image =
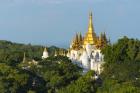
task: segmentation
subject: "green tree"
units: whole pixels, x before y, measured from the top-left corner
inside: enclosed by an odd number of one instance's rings
[[[140,72],[139,74],[140,68],[140,60],[139,56],[140,52],[140,42],[139,40],[131,39],[125,37],[121,39],[116,43],[115,44],[106,46],[102,51],[104,53],[105,57],[105,62],[106,62],[103,66],[104,69],[102,73],[101,72],[101,77],[103,81],[103,83],[102,87],[98,88],[98,92],[96,93],[103,93],[101,92],[108,93],[139,93],[140,87]]]

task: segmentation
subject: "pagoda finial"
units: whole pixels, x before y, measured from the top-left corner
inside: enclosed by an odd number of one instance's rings
[[[45,46],[44,51],[47,51],[47,48]]]
[[[75,37],[73,37],[71,43],[71,45],[73,45],[75,41]]]
[[[92,12],[90,12],[89,15],[89,29],[90,27],[93,31],[93,27],[92,18]]]
[[[96,44],[96,37],[97,39],[96,34],[94,30],[92,19],[92,12],[90,12],[89,15],[89,19],[88,30],[84,38],[84,46],[87,44],[93,45]]]
[[[100,41],[102,41],[103,37],[103,33],[101,31],[99,38]]]
[[[90,11],[89,16],[92,17],[92,11]]]
[[[76,41],[78,41],[78,33],[76,33]]]
[[[78,40],[81,46],[82,46],[83,40],[82,34],[79,32],[78,35]]]

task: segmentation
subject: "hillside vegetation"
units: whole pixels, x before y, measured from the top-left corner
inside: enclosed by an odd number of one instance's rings
[[[55,50],[59,50],[59,48],[52,46],[54,47],[49,47],[48,49],[50,56],[49,58],[42,60],[41,58],[43,50],[43,46],[34,46],[30,44],[27,45],[14,43],[7,41],[0,41],[0,93],[140,93],[140,41],[136,39],[130,39],[126,37],[123,38],[118,40],[118,42],[114,44],[111,44],[105,47],[102,51],[105,56],[105,63],[103,66],[104,69],[100,76],[100,78],[96,80],[94,78],[94,71],[90,71],[86,74],[82,76],[82,68],[79,67],[71,62],[67,57],[61,56],[54,57],[53,55]],[[39,63],[37,65],[33,64],[25,65],[22,61],[24,52],[26,52],[26,58],[35,60]],[[23,68],[23,64],[24,65],[28,67],[29,65],[29,68]]]

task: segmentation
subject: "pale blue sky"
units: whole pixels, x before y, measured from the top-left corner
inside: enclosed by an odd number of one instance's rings
[[[50,45],[54,45],[62,47],[68,47],[70,42],[72,38],[75,34],[77,32],[82,32],[83,35],[87,32],[88,22],[88,17],[89,11],[93,11],[93,18],[95,30],[95,31],[98,35],[100,32],[105,30],[107,34],[111,39],[114,43],[117,39],[125,35],[129,37],[138,38],[140,39],[140,0],[0,0],[0,39],[4,40],[8,40],[21,43],[30,43],[35,44]]]

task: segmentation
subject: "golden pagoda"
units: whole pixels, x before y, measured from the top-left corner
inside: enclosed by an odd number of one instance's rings
[[[89,16],[89,20],[88,31],[85,36],[84,38],[83,45],[86,46],[87,44],[94,45],[96,44],[96,34],[95,34],[93,25],[92,20],[92,11]]]
[[[100,49],[104,46],[104,44],[103,35],[102,32],[98,38],[97,44],[96,47]]]
[[[77,32],[76,35],[73,39],[71,46],[72,49],[79,50],[81,47],[82,49],[82,46],[83,42],[81,33],[78,34]]]
[[[82,33],[78,33],[78,41],[80,44],[81,46],[83,43],[83,38],[81,34]]]
[[[44,52],[47,52],[48,51],[46,47],[44,48]]]
[[[100,34],[100,36],[97,36],[94,30],[94,28],[92,20],[92,12],[90,12],[89,15],[89,19],[88,30],[84,38],[81,33],[76,33],[75,37],[73,38],[71,43],[70,48],[72,50],[81,50],[82,48],[86,48],[86,46],[87,44],[92,45],[94,45],[97,49],[101,49],[102,48],[106,45],[108,44],[108,39],[107,41],[106,33],[105,32]]]

